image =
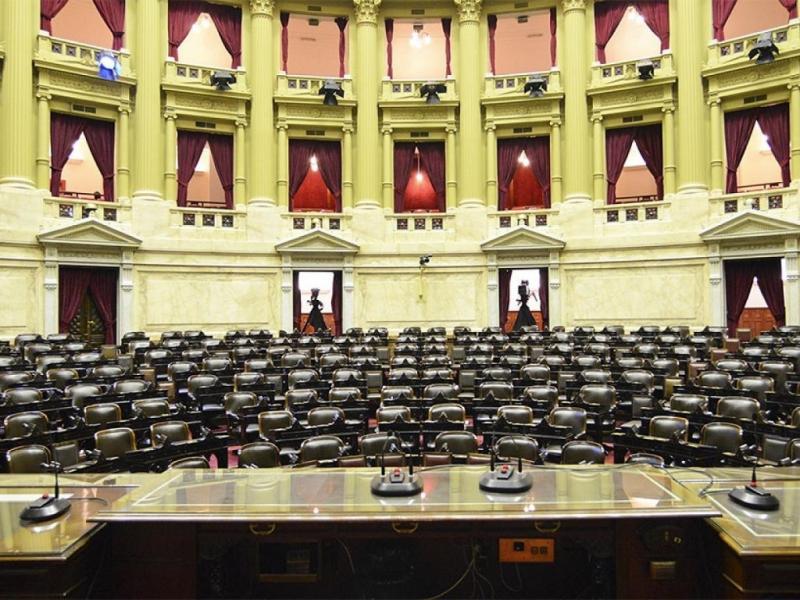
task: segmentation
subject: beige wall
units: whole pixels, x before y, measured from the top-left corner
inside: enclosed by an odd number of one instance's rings
[[[70,0],[51,22],[53,36],[111,49],[113,37],[96,8],[92,0]],[[25,0],[11,0],[15,1],[27,1]]]
[[[640,18],[636,18],[637,12],[630,7],[606,46],[606,62],[624,61],[656,56],[661,52],[660,40]]]
[[[444,36],[440,19],[423,19],[416,21],[396,19],[394,24],[393,47],[393,79],[430,79],[441,80],[445,78],[446,71],[445,48]],[[410,43],[414,23],[422,23],[425,33],[429,34],[431,43],[420,48],[413,47]],[[453,52],[453,67],[455,63],[455,52]]]
[[[779,26],[788,23],[788,11],[780,4],[779,0],[738,0],[725,26],[725,37],[728,39]],[[713,36],[709,35],[709,39]]]
[[[287,68],[289,74],[328,77],[339,77],[339,30],[333,18],[298,14],[291,14],[289,24],[289,58]],[[348,42],[345,46],[345,65],[348,66]],[[309,21],[313,18],[320,23],[316,26],[312,26]],[[349,24],[345,31],[346,41],[349,34]]]
[[[522,73],[534,71],[548,71],[551,67],[550,42],[550,10],[499,15],[495,39],[495,54],[496,74],[503,74]],[[518,17],[524,15],[528,17],[528,23],[518,23]],[[487,61],[487,72],[490,70]]]
[[[202,13],[186,38],[178,48],[179,61],[183,63],[228,69],[231,67],[231,57],[224,46],[213,22],[207,13]]]

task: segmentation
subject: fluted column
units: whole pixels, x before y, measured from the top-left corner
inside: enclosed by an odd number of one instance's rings
[[[446,126],[446,208],[449,210],[456,207],[457,200],[457,167],[456,128],[455,124]]]
[[[676,174],[675,151],[675,118],[674,120],[675,107],[671,104],[662,108],[663,115],[662,132],[662,138],[664,165],[664,171],[663,175],[664,179],[664,195],[671,195],[676,193]]]
[[[356,132],[356,151],[358,155],[358,167],[355,179],[355,204],[357,208],[381,208],[381,166],[379,153],[380,141],[378,110],[378,102],[380,79],[378,72],[377,27],[378,11],[382,0],[354,0],[357,35],[357,77],[355,81],[356,96],[358,102]]]
[[[560,118],[556,118],[550,121],[550,144],[551,178],[551,205],[563,199],[563,179],[561,167],[562,162],[561,127],[562,123]]]
[[[458,10],[459,21],[458,44],[458,67],[457,76],[460,105],[459,118],[458,173],[458,205],[464,207],[484,205],[485,184],[484,165],[475,159],[483,145],[481,107],[481,88],[485,62],[480,41],[480,24],[482,0],[454,0]]]
[[[50,184],[50,159],[49,155],[50,147],[50,106],[51,94],[46,89],[38,89],[36,96],[38,105],[37,116],[37,140],[36,163],[36,184],[39,189],[45,190],[49,190]]]
[[[127,202],[130,198],[130,153],[129,149],[130,143],[130,118],[131,108],[128,104],[118,107],[119,116],[117,129],[118,133],[117,146],[117,171],[116,192],[117,200],[122,200]]]
[[[246,159],[247,155],[246,132],[247,121],[241,118],[236,120],[234,156],[235,162],[234,199],[235,205],[237,209],[243,209],[247,199],[246,188]]]
[[[248,75],[251,91],[249,162],[249,200],[250,204],[276,205],[276,159],[275,155],[276,143],[273,100],[274,90],[274,61],[273,26],[274,0],[250,0],[251,16],[251,50],[249,58]]]
[[[675,55],[676,71],[678,82],[678,108],[678,191],[682,193],[704,192],[708,189],[707,172],[708,158],[706,152],[707,129],[705,123],[705,113],[703,80],[699,75],[702,70],[708,36],[708,32],[703,25],[708,22],[704,12],[708,10],[708,3],[693,0],[677,0],[671,3],[671,10],[681,17],[676,20],[675,47],[680,49]]]
[[[717,97],[709,98],[708,102],[710,109],[710,141],[711,175],[711,183],[712,193],[721,195],[724,191],[724,176],[723,121],[724,119],[721,108],[721,99]]]
[[[605,168],[605,138],[603,124],[603,116],[599,114],[594,114],[591,118],[593,126],[593,200],[599,205],[604,204],[606,197],[605,185],[606,181]]]
[[[134,116],[135,149],[134,154],[134,199],[156,200],[162,198],[163,173],[161,168],[164,163],[161,154],[163,150],[156,145],[146,141],[160,139],[161,113],[161,75],[164,58],[163,47],[156,41],[160,39],[160,33],[166,24],[161,22],[160,15],[161,2],[157,0],[137,0],[136,5],[136,39],[134,59],[137,78],[136,101]]]
[[[393,170],[393,140],[392,136],[393,130],[390,126],[384,126],[381,130],[382,138],[383,160],[382,177],[383,199],[383,209],[389,212],[394,212],[394,193]]]
[[[496,127],[495,123],[487,123],[485,127],[486,135],[486,202],[489,207],[493,208],[497,208],[498,191],[497,184],[497,150]]]
[[[169,201],[177,201],[177,130],[176,126],[177,114],[172,110],[165,111],[164,118],[166,123],[165,146],[165,159],[164,166],[165,182],[164,186],[165,190],[165,198]]]
[[[793,182],[800,180],[800,82],[794,81],[789,84],[790,96],[790,128],[791,150],[791,178]]]
[[[586,92],[589,73],[587,40],[586,7],[586,0],[563,0],[563,5],[565,38],[569,45],[569,52],[563,52],[564,63],[562,73],[565,98],[564,103],[564,124],[565,142],[568,153],[569,169],[565,172],[564,185],[564,200],[586,201],[590,199],[592,190],[591,179],[592,168],[590,156],[590,135],[588,105]]]
[[[33,69],[32,64],[38,26],[34,19],[36,12],[28,2],[16,1],[0,1],[0,17],[5,35],[5,56],[3,68],[3,81],[0,87],[0,130],[2,137],[0,148],[0,185],[33,190],[35,165],[33,130],[36,125],[33,96]],[[46,129],[49,136],[49,122]]]
[[[353,205],[353,166],[354,162],[353,157],[353,126],[349,124],[342,127],[343,136],[342,141],[342,203],[343,209],[350,209]]]
[[[288,210],[289,204],[289,195],[288,184],[289,176],[288,155],[289,151],[288,126],[285,122],[277,125],[278,136],[277,167],[277,188],[278,204],[283,208]]]

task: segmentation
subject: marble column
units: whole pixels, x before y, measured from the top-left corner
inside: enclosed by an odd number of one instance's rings
[[[274,58],[273,29],[274,0],[250,0],[251,48],[248,75],[251,91],[249,162],[248,186],[249,190],[249,203],[276,206],[276,160],[275,153],[276,143],[273,100],[274,90]]]
[[[457,183],[457,159],[456,136],[456,126],[454,124],[446,126],[446,205],[447,211],[456,207],[458,186]]]
[[[496,126],[494,123],[487,123],[485,127],[486,135],[486,203],[491,208],[495,210],[498,206],[497,160],[497,149]]]
[[[289,204],[289,191],[288,187],[289,175],[289,170],[288,157],[289,151],[288,126],[285,122],[277,124],[278,140],[277,163],[277,181],[278,203],[281,208],[288,210]]]
[[[606,197],[605,148],[605,134],[603,126],[603,116],[599,114],[594,114],[591,118],[593,126],[593,196],[594,202],[598,205],[605,205]]]
[[[561,128],[562,122],[560,118],[554,118],[549,122],[550,128],[550,144],[551,178],[551,205],[561,201],[563,197],[563,179],[561,167],[562,162],[561,139]]]
[[[717,97],[711,97],[708,102],[710,109],[710,134],[711,182],[712,194],[718,195],[724,193],[725,189],[724,166],[723,114],[721,108],[721,99]]]
[[[663,117],[662,128],[663,163],[664,191],[664,196],[675,194],[677,190],[676,185],[675,139],[675,119],[674,117],[675,109],[674,105],[670,104],[662,108]]]
[[[118,111],[119,115],[117,125],[117,164],[116,199],[125,203],[129,202],[131,193],[130,186],[130,120],[131,106],[126,104],[119,107]]]
[[[790,95],[790,128],[791,150],[791,178],[793,182],[800,180],[800,82],[796,81],[792,81],[789,85]]]
[[[353,167],[354,163],[353,148],[353,129],[352,125],[345,125],[342,129],[343,134],[342,143],[342,204],[343,210],[350,210],[353,206]]]
[[[176,125],[177,115],[173,110],[169,110],[164,113],[166,135],[165,136],[164,154],[165,158],[164,167],[164,179],[165,199],[174,203],[177,199],[177,130]]]
[[[244,210],[247,198],[246,177],[246,165],[248,153],[247,150],[246,135],[247,121],[241,118],[236,120],[235,124],[236,128],[235,132],[234,149],[234,201],[235,207],[239,210]]]
[[[383,161],[382,172],[383,206],[385,211],[390,212],[394,212],[393,150],[393,140],[392,136],[393,130],[390,126],[385,126],[381,128],[382,140]]]
[[[50,184],[50,101],[52,97],[48,90],[39,88],[36,94],[38,107],[37,114],[37,140],[36,163],[36,184],[39,189],[45,190],[49,190]]]

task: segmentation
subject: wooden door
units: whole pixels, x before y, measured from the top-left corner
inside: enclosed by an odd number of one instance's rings
[[[750,329],[753,337],[760,335],[763,332],[773,329],[777,325],[769,309],[767,308],[746,308],[743,311],[738,324],[738,328],[743,328]]]
[[[82,300],[78,312],[69,325],[69,333],[74,337],[82,340],[93,345],[102,345],[105,341],[105,327],[96,305],[90,293],[87,291]]]

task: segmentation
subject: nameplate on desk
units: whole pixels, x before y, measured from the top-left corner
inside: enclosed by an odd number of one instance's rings
[[[499,541],[499,559],[501,563],[553,563],[555,560],[555,540],[551,538],[501,538]]]

